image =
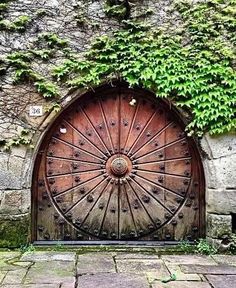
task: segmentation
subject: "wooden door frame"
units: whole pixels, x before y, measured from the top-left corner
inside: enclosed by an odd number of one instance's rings
[[[107,84],[100,86],[94,90],[82,93],[78,93],[62,110],[51,122],[40,137],[36,150],[34,154],[31,193],[31,242],[38,244],[54,244],[58,241],[37,241],[37,212],[38,204],[36,191],[38,183],[33,179],[36,179],[43,152],[47,144],[47,140],[49,139],[52,128],[58,123],[59,123],[62,116],[80,97],[94,97],[96,94],[104,91],[106,94],[113,90],[126,90],[130,89],[135,92],[144,94],[151,98],[156,97],[154,93],[145,89],[139,88],[129,88],[127,83],[121,82],[115,82],[111,85]],[[206,233],[206,218],[205,183],[204,168],[202,162],[202,158],[197,140],[193,137],[189,137],[188,139],[190,146],[191,155],[193,154],[197,160],[198,169],[200,180],[199,205],[199,218],[200,223],[199,228],[201,237],[205,237]],[[124,244],[134,245],[138,244],[143,245],[153,245],[154,242],[157,245],[176,244],[176,241],[127,241],[113,241],[102,240],[98,241],[60,241],[62,243],[80,245],[89,245],[108,244],[117,245]],[[186,117],[173,105],[166,99],[160,99],[166,105],[171,105],[171,109],[175,115],[178,122],[181,128],[185,129],[187,122]]]

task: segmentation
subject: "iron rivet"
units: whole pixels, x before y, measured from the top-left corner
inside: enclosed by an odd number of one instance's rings
[[[93,198],[91,195],[88,195],[86,199],[87,199],[87,201],[91,203],[91,201],[92,203],[94,199]]]
[[[123,118],[123,122],[124,126],[128,126],[128,121],[124,119]]]
[[[104,206],[103,202],[102,204],[101,202],[98,207],[99,207],[99,209],[103,210]]]
[[[80,224],[81,226],[81,221],[78,217],[75,221],[75,224],[79,226]]]
[[[137,124],[136,126],[136,130],[140,130],[141,127],[140,124]]]
[[[190,199],[195,199],[195,194],[194,193],[190,193],[189,196]]]
[[[55,182],[54,178],[50,178],[49,180],[49,184],[53,185]]]
[[[127,208],[122,208],[122,212],[126,213],[128,210]]]
[[[45,185],[44,180],[39,180],[38,182],[38,186],[42,187],[43,186]]]
[[[74,181],[78,183],[79,181],[80,183],[80,177],[78,176],[77,175],[74,179]]]
[[[163,164],[162,163],[159,167],[160,170],[164,171],[165,169],[165,165]]]
[[[79,192],[82,194],[86,193],[85,192],[85,188],[83,187],[81,188],[80,188]]]
[[[139,207],[140,206],[136,203],[133,205],[134,209],[138,209]]]
[[[171,217],[169,213],[165,213],[165,217],[166,219],[170,219]]]
[[[136,235],[135,231],[131,231],[130,234],[131,237],[135,237]]]
[[[163,183],[164,181],[164,177],[163,176],[159,176],[158,178],[158,182]]]
[[[178,225],[177,224],[177,221],[175,220],[174,220],[170,223],[174,226]]]
[[[189,180],[185,179],[183,182],[184,185],[188,185],[189,184]]]
[[[53,171],[52,173],[52,170],[48,170],[48,175],[52,175]]]
[[[178,215],[178,216],[181,220],[184,216],[182,212],[181,211]]]
[[[80,152],[75,152],[74,155],[75,157],[79,157],[80,156]]]
[[[113,213],[117,212],[115,211],[117,210],[113,207],[109,210]]]
[[[42,232],[44,229],[44,227],[42,226],[38,226],[38,231]]]
[[[63,219],[61,219],[58,221],[59,225],[64,225],[65,224],[65,220]]]
[[[82,240],[83,239],[83,235],[78,233],[77,235],[77,239]]]
[[[196,226],[192,228],[193,233],[194,232],[198,232],[198,227]]]
[[[142,197],[143,202],[145,203],[149,203],[150,201],[150,197],[149,197],[145,195]]]
[[[113,120],[111,120],[110,124],[112,125],[110,126],[115,126],[115,123],[117,123]]]
[[[171,235],[170,234],[166,234],[165,237],[166,241],[167,240],[171,239]]]
[[[159,194],[159,189],[157,187],[153,187],[152,190],[153,193],[155,194]]]
[[[186,207],[191,207],[192,203],[191,200],[187,200],[185,204]]]
[[[185,177],[186,176],[190,176],[190,172],[186,170],[184,172]]]
[[[161,224],[161,220],[157,219],[156,218],[156,222],[155,220],[157,226],[160,226]]]

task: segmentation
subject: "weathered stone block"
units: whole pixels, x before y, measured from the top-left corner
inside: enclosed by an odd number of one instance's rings
[[[232,219],[231,215],[222,215],[208,214],[207,217],[207,236],[214,238],[221,238],[226,235],[230,235],[232,230]]]
[[[229,156],[236,153],[236,138],[234,133],[226,135],[228,134],[217,136],[211,136],[208,134],[205,135],[202,140],[201,143],[202,148],[209,158],[218,158],[222,157]]]
[[[116,273],[97,273],[94,275],[85,275],[78,277],[78,287],[95,288],[93,287],[100,288],[121,288],[125,287],[134,288],[146,288],[150,287],[145,277],[143,277],[139,275],[130,274]]]
[[[236,189],[236,179],[235,175],[236,167],[236,154],[230,156],[224,157],[218,159],[210,160],[205,160],[204,163],[206,175],[207,187],[210,188],[225,188]]]
[[[8,155],[5,153],[0,153],[0,168],[1,166],[0,173],[0,189],[19,189],[21,188],[21,184],[22,178],[21,178],[24,165],[25,165],[25,160],[22,158]]]
[[[225,214],[236,213],[236,190],[216,189],[208,189],[207,188],[206,195],[207,212],[219,214]]]
[[[11,190],[2,191],[3,195],[2,200],[0,203],[0,214],[21,214],[29,212],[30,206],[30,191],[26,189],[24,190]]]
[[[94,254],[89,254],[81,255],[78,257],[78,261],[77,270],[78,274],[97,273],[110,273],[115,272],[115,264],[113,259],[112,254],[101,254],[98,253]]]
[[[223,288],[236,287],[236,275],[207,275],[206,277],[208,281],[212,284],[214,288]]]

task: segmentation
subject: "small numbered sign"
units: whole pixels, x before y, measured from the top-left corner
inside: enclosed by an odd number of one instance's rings
[[[43,106],[30,106],[29,113],[29,114],[31,117],[35,117],[42,116],[43,114]]]

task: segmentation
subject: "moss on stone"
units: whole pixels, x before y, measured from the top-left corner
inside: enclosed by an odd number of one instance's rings
[[[19,247],[27,243],[28,237],[29,224],[29,220],[28,216],[23,216],[25,217],[10,219],[0,219],[0,247],[3,248],[12,248]]]

